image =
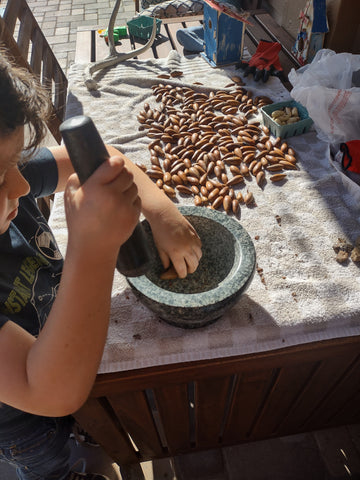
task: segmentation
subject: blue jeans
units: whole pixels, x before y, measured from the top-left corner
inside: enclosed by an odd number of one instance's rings
[[[64,480],[70,471],[69,459],[70,457],[70,448],[68,444],[69,437],[72,429],[72,421],[71,417],[58,418],[42,417],[33,416],[27,427],[23,425],[21,429],[14,429],[11,440],[6,440],[0,430],[0,461],[5,461],[15,466],[17,474],[19,480]]]
[[[177,30],[176,35],[178,42],[185,48],[183,49],[192,52],[202,52],[204,49],[204,30],[203,26],[193,26],[186,28]]]

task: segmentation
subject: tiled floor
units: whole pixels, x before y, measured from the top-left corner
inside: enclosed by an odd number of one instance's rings
[[[122,470],[123,476],[120,475],[118,466],[112,463],[111,459],[98,447],[86,447],[73,445],[73,463],[79,458],[86,458],[88,471],[106,474],[110,480],[186,480],[351,480],[360,480],[360,424],[344,427],[247,444],[180,456],[173,459],[166,459],[142,463],[140,468],[134,467]],[[16,480],[14,468],[0,463],[0,479],[5,480]]]
[[[67,73],[69,66],[74,62],[76,41],[76,35],[78,27],[83,27],[87,26],[103,28],[107,28],[112,10],[115,4],[115,0],[73,0],[26,0],[49,43],[56,57],[65,73]],[[122,0],[117,17],[116,25],[125,25],[126,21],[133,17],[135,13],[135,4],[133,0]]]
[[[150,480],[170,479],[183,480],[328,480],[335,479],[339,480],[360,479],[360,425],[344,428],[332,429],[325,431],[303,434],[225,448],[221,450],[194,454],[190,454],[175,458],[173,462],[176,474],[173,478],[171,471],[159,470],[165,464],[154,464],[154,476]]]

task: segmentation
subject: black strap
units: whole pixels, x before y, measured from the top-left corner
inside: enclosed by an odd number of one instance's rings
[[[345,170],[349,169],[352,163],[352,157],[350,154],[348,146],[346,143],[341,143],[340,146],[340,151],[343,152],[342,160],[341,165],[342,163],[342,168]],[[345,166],[345,161],[347,161],[347,163]]]

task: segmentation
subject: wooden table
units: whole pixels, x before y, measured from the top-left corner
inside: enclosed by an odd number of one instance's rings
[[[360,337],[344,339],[320,342],[263,353],[222,359],[161,366],[118,373],[99,375],[88,401],[76,415],[77,420],[103,447],[116,462],[123,465],[205,449],[219,448],[223,446],[316,430],[360,422],[360,358]]]
[[[177,363],[128,370],[120,372],[99,374],[87,403],[76,413],[76,417],[83,427],[98,441],[115,461],[122,465],[135,464],[142,461],[224,446],[359,422],[360,418],[360,335],[310,343],[258,353],[206,360]],[[198,24],[201,19],[187,19],[163,21],[160,35],[152,51],[146,54],[161,57],[166,56],[170,48],[180,49],[175,38],[176,30],[182,25]],[[84,63],[84,59],[93,60],[106,56],[105,42],[90,31],[79,31],[76,62]],[[125,51],[131,48],[131,39],[124,39],[120,48]]]

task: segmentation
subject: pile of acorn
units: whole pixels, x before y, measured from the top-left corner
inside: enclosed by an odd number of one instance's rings
[[[159,84],[152,87],[155,98],[159,105],[153,109],[147,102],[138,116],[140,128],[147,130],[147,135],[151,140],[148,146],[150,154],[151,167],[147,168],[143,163],[136,164],[144,170],[169,197],[174,197],[178,194],[192,196],[196,205],[218,209],[223,208],[225,212],[237,214],[240,208],[240,204],[255,205],[254,195],[249,189],[250,180],[255,180],[258,187],[264,188],[268,178],[272,182],[286,181],[286,171],[297,169],[295,151],[279,138],[272,137],[267,127],[263,126],[258,119],[260,107],[273,102],[266,96],[253,97],[251,91],[246,90],[243,86],[237,86],[231,91],[219,90],[208,93],[201,92],[189,87]],[[247,191],[239,191],[245,186]]]

